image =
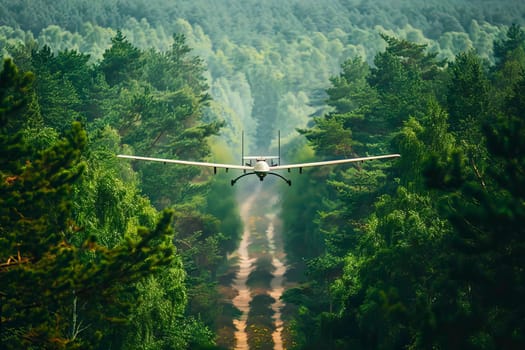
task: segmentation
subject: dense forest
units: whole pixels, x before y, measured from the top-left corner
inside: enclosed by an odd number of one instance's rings
[[[318,154],[360,154],[387,151],[399,152],[402,156],[396,165],[385,168],[384,164],[368,165],[296,180],[312,192],[285,196],[284,217],[301,217],[302,203],[319,203],[307,209],[315,224],[289,220],[287,232],[289,251],[306,264],[307,274],[304,284],[287,292],[284,299],[300,306],[295,325],[297,348],[364,349],[432,348],[447,349],[518,349],[524,346],[525,309],[519,304],[523,293],[524,247],[522,222],[524,218],[524,146],[525,32],[517,26],[510,26],[505,39],[495,43],[495,65],[489,66],[472,50],[458,54],[454,61],[446,63],[425,51],[425,46],[386,36],[387,49],[375,56],[373,68],[358,58],[347,60],[327,91],[332,112],[316,119],[312,128],[300,130]]]
[[[229,311],[216,290],[227,256],[238,244],[241,229],[235,195],[224,178],[190,168],[121,161],[114,156],[121,152],[173,158],[231,160],[238,153],[241,130],[246,131],[250,152],[274,149],[277,130],[281,130],[286,161],[401,153],[400,160],[324,169],[293,177],[294,188],[281,193],[282,217],[289,263],[296,286],[285,293],[287,349],[525,349],[524,267],[525,171],[525,33],[523,28],[525,5],[517,1],[352,1],[227,1],[78,1],[0,1],[0,49],[3,56],[0,81],[0,343],[4,349],[211,349],[226,345],[216,341],[217,319]]]

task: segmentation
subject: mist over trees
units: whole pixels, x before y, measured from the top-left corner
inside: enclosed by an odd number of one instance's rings
[[[225,307],[217,292],[217,276],[227,255],[238,243],[240,228],[235,198],[224,177],[212,177],[198,169],[121,161],[114,154],[129,153],[196,160],[211,159],[230,162],[238,157],[241,131],[247,135],[247,153],[271,152],[280,129],[286,162],[395,152],[403,155],[399,160],[316,170],[292,178],[294,186],[282,196],[283,225],[290,266],[298,276],[297,286],[285,292],[288,349],[429,349],[522,349],[525,344],[525,311],[522,305],[524,260],[523,221],[525,35],[523,30],[525,5],[518,1],[314,1],[206,1],[0,1],[0,6],[0,50],[4,58],[0,78],[0,202],[0,341],[5,348],[96,349],[192,349],[216,347],[216,323]]]
[[[138,20],[145,19],[155,27],[163,27],[169,32],[174,30],[174,19],[183,18],[203,28],[205,32],[212,36],[214,42],[223,37],[229,37],[234,43],[244,42],[252,45],[256,42],[246,42],[247,37],[255,41],[259,37],[276,36],[290,39],[303,32],[329,32],[336,28],[340,28],[345,31],[352,26],[371,29],[378,25],[390,29],[401,28],[409,24],[424,31],[425,36],[435,39],[445,32],[466,32],[472,20],[508,25],[523,20],[522,15],[525,6],[519,1],[506,1],[484,0],[475,2],[460,0],[426,1],[402,0],[387,1],[381,0],[327,0],[322,3],[312,0],[298,0],[286,1],[268,0],[263,3],[253,0],[232,0],[227,5],[205,1],[135,0],[88,1],[84,0],[58,0],[51,3],[44,0],[22,0],[15,2],[3,0],[0,3],[2,25],[29,30],[35,34],[52,24],[57,25],[71,32],[78,32],[86,22],[104,27],[121,28],[131,18]]]
[[[227,7],[222,3],[166,1],[134,1],[99,2],[75,1],[47,3],[43,1],[24,3],[3,2],[0,14],[0,47],[13,43],[35,40],[41,45],[47,45],[53,50],[73,49],[90,54],[92,60],[100,59],[119,28],[131,43],[140,49],[156,48],[164,52],[170,48],[174,33],[184,34],[190,47],[206,62],[208,84],[218,105],[212,102],[214,112],[227,121],[232,137],[227,137],[232,148],[237,151],[240,147],[237,143],[242,128],[246,131],[253,153],[266,152],[271,145],[262,139],[251,139],[255,125],[274,137],[280,128],[284,136],[296,137],[295,128],[307,126],[309,115],[323,108],[330,77],[337,74],[342,63],[350,57],[360,56],[372,65],[374,56],[385,48],[385,43],[380,34],[386,34],[429,46],[429,50],[438,53],[439,57],[453,60],[456,54],[474,48],[483,59],[493,60],[493,42],[503,36],[505,28],[513,23],[522,23],[523,4],[515,1],[486,1],[473,3],[464,1],[419,2],[415,1],[329,1],[320,6],[316,1],[265,1],[263,5],[255,1],[232,1]],[[238,103],[228,104],[236,95],[247,96]],[[248,85],[240,85],[244,80]]]

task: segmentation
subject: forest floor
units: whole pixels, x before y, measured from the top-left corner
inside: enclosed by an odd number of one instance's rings
[[[220,279],[219,290],[229,312],[223,312],[217,332],[217,345],[230,349],[243,350],[251,349],[270,350],[277,350],[286,349],[289,342],[289,330],[282,314],[286,304],[279,298],[290,285],[285,276],[287,270],[286,259],[282,239],[282,227],[278,214],[278,195],[270,192],[257,191],[244,198],[240,206],[240,213],[244,229],[238,248],[228,259],[229,267]]]

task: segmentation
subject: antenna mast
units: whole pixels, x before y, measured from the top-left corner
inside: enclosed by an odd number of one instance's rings
[[[242,130],[241,139],[241,165],[245,165],[244,162],[244,130]]]
[[[281,156],[280,147],[280,130],[278,130],[278,165],[281,165],[280,154]]]

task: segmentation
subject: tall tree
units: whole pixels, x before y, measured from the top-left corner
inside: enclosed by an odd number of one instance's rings
[[[40,113],[45,124],[61,132],[69,128],[72,122],[81,118],[79,112],[81,104],[80,97],[72,81],[60,66],[56,56],[49,47],[45,46],[40,49],[31,51],[31,68],[35,73],[36,77],[35,86],[35,96],[40,107]],[[82,69],[82,63],[77,69]]]
[[[498,41],[494,42],[494,57],[496,61],[496,68],[500,69],[503,64],[509,59],[514,51],[518,49],[525,49],[525,33],[520,25],[514,23],[508,28],[505,39]]]
[[[121,30],[117,30],[116,35],[111,40],[111,47],[106,50],[103,55],[103,58],[99,65],[99,69],[103,72],[107,82],[111,86],[132,80],[137,78],[141,64],[141,54],[140,50],[132,45],[123,34]]]
[[[427,53],[427,45],[422,45],[388,36],[382,35],[387,44],[385,51],[377,54],[374,59],[375,68],[372,68],[368,81],[379,93],[382,103],[376,106],[376,113],[385,125],[382,129],[386,132],[392,127],[397,128],[410,116],[416,117],[420,116],[420,107],[425,98],[425,94],[433,89],[430,83],[437,76],[440,69],[444,66],[444,62],[437,59],[437,53]]]
[[[82,173],[86,165],[81,160],[82,151],[86,143],[86,133],[77,122],[64,137],[43,150],[37,151],[23,138],[20,129],[7,134],[8,118],[17,117],[16,108],[23,105],[24,96],[30,82],[30,74],[22,75],[10,61],[6,59],[1,76],[1,129],[0,146],[2,154],[9,154],[0,164],[0,238],[1,242],[0,249],[0,338],[5,349],[25,348],[88,348],[96,345],[100,335],[100,325],[106,327],[109,319],[117,320],[124,304],[118,297],[120,291],[156,268],[170,263],[173,258],[172,234],[170,224],[172,214],[167,211],[162,215],[156,228],[149,230],[141,228],[134,235],[130,235],[117,247],[111,250],[96,243],[93,237],[78,241],[77,237],[81,229],[71,219],[73,185]],[[104,309],[95,306],[103,304],[112,306]],[[80,306],[88,304],[93,308]]]
[[[485,158],[486,160],[485,136],[482,131],[482,125],[487,122],[487,118],[494,112],[494,102],[490,92],[490,86],[485,67],[479,57],[472,50],[457,55],[455,61],[451,63],[448,70],[451,78],[448,86],[447,99],[447,105],[449,117],[449,128],[464,149],[469,163],[481,182],[486,167]]]
[[[13,135],[21,128],[21,118],[19,113],[20,109],[26,106],[29,98],[29,94],[34,78],[33,72],[21,73],[11,59],[4,59],[2,70],[0,73],[0,127],[9,133],[2,136],[9,138],[9,134]],[[3,143],[9,141],[3,139]]]
[[[454,234],[446,248],[448,252],[449,279],[454,282],[454,289],[447,290],[450,309],[457,309],[455,314],[439,314],[433,336],[445,331],[451,333],[450,341],[439,339],[447,348],[495,348],[518,349],[525,345],[524,330],[525,311],[520,302],[524,287],[522,272],[525,267],[523,237],[524,201],[523,180],[525,161],[525,151],[523,139],[520,135],[525,131],[523,112],[525,93],[525,81],[522,76],[503,110],[484,122],[481,128],[485,141],[481,144],[490,160],[484,173],[480,174],[469,160],[469,154],[460,146],[447,155],[435,156],[426,171],[427,180],[430,186],[445,192],[447,205],[441,206],[442,213],[454,226]],[[448,162],[442,157],[449,157]]]
[[[457,134],[459,138],[464,139],[469,143],[480,143],[479,127],[487,116],[489,112],[489,83],[485,68],[481,60],[473,50],[467,52],[458,54],[455,61],[449,65],[449,70],[451,78],[447,95],[447,104],[450,117],[449,121],[451,130]]]
[[[498,105],[504,105],[508,96],[512,95],[515,84],[519,82],[522,76],[525,72],[525,33],[521,27],[513,24],[508,30],[505,39],[494,42],[494,53],[496,61],[496,65],[492,69],[492,75],[493,87],[490,92],[495,98]]]

